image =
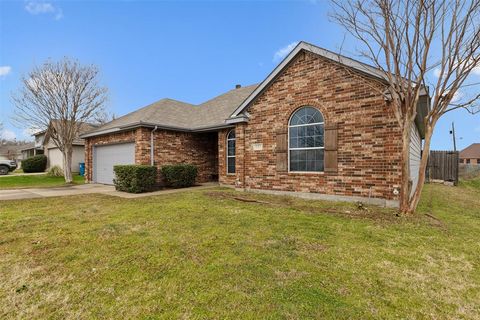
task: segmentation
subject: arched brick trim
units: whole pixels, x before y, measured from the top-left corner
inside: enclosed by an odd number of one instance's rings
[[[291,119],[291,118],[295,112],[304,107],[312,107],[317,109],[321,114],[324,120],[324,122],[327,122],[326,118],[326,114],[325,110],[321,110],[324,108],[320,108],[316,103],[310,103],[312,102],[304,104],[298,106],[290,111],[290,112],[287,119],[287,128],[289,124],[289,122]],[[299,104],[297,103],[296,103],[297,105]]]
[[[288,110],[286,112],[279,114],[280,119],[274,124],[274,133],[275,135],[287,132],[288,130],[289,121],[291,117],[295,111],[302,107],[309,106],[316,108],[321,112],[324,119],[325,125],[331,123],[330,118],[329,112],[327,111],[331,103],[327,103],[323,104],[316,100],[306,99],[299,99],[301,100],[296,100],[291,103],[285,103],[278,108],[281,110]]]
[[[281,122],[288,128],[288,122],[291,117],[295,111],[301,108],[306,106],[310,106],[315,108],[319,110],[322,114],[325,123],[330,122],[330,117],[328,109],[331,104],[330,102],[324,103],[319,102],[321,101],[315,100],[298,100],[292,100],[292,103],[285,103],[278,108],[281,110],[286,110],[288,111],[281,114]]]

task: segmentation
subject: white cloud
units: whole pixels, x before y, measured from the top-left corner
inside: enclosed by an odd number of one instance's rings
[[[478,64],[472,69],[471,74],[480,76],[480,64]],[[438,67],[433,70],[433,74],[437,79],[440,75],[440,71],[442,70]],[[470,60],[463,62],[462,65],[464,64],[468,66],[472,60]]]
[[[454,94],[451,102],[455,103],[456,102],[460,102],[458,101],[464,97],[463,91],[462,93],[460,90],[457,90]]]
[[[480,66],[477,66],[473,68],[472,73],[476,75],[479,75],[480,77]]]
[[[283,59],[284,58],[297,46],[298,42],[292,42],[286,46],[282,48],[281,48],[275,52],[273,58],[273,62],[277,62]]]
[[[38,132],[41,131],[39,128],[31,127],[29,128],[23,129],[22,133],[25,138],[27,138],[31,139],[32,135],[33,135]]]
[[[16,135],[13,131],[8,129],[4,129],[1,133],[0,135],[2,139],[8,140],[12,140],[16,139]]]
[[[459,90],[457,90],[454,94],[450,102],[452,103],[456,103],[460,101],[464,96],[463,92]],[[450,90],[446,90],[444,96],[448,95],[449,91]]]
[[[29,13],[34,15],[43,14],[53,14],[56,21],[62,18],[63,18],[63,12],[61,8],[56,7],[52,4],[48,2],[35,1],[31,1],[26,4],[25,8]]]
[[[8,75],[11,71],[12,68],[9,66],[0,66],[0,77]]]

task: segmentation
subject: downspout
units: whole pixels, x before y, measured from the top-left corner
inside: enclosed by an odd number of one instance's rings
[[[153,167],[154,163],[154,133],[158,128],[158,126],[154,126],[156,127],[151,131],[150,148],[151,164]]]

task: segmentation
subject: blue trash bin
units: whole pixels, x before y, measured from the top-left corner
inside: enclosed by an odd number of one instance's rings
[[[80,176],[84,176],[85,172],[85,163],[81,162],[80,164],[79,162],[79,172]]]

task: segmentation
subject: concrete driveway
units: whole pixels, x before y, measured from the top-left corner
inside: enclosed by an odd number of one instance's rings
[[[47,197],[64,196],[84,194],[97,193],[109,193],[116,192],[114,186],[103,185],[99,184],[84,184],[82,185],[75,185],[63,187],[40,188],[20,189],[12,189],[0,190],[0,200],[6,200],[27,199]]]
[[[116,191],[114,186],[99,184],[91,184],[75,185],[63,187],[37,188],[23,189],[10,189],[0,190],[0,201],[5,200],[31,199],[35,198],[52,197],[99,193],[124,198],[128,198],[130,199],[150,196],[188,191],[194,189],[203,189],[212,188],[218,186],[218,183],[207,183],[187,188],[177,189],[167,189],[151,192],[135,194],[117,191]]]

